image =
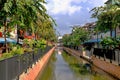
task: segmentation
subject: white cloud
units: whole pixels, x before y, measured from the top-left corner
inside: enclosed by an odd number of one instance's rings
[[[82,7],[81,5],[74,5],[77,4],[78,4],[82,2],[88,4],[86,3],[90,3],[92,5],[98,7],[96,6],[100,6],[104,4],[104,2],[108,1],[106,0],[47,0],[48,2],[48,4],[46,6],[49,13],[54,15],[58,14],[62,14],[67,15],[65,14],[71,15],[75,13],[76,12],[80,11]],[[89,8],[86,9],[89,10]],[[75,4],[73,4],[74,2]]]
[[[66,14],[71,15],[78,11],[80,11],[81,7],[81,6],[74,5],[71,3],[79,3],[82,1],[80,0],[50,0],[48,4],[47,3],[47,8],[50,13],[55,14]]]
[[[89,11],[90,11],[90,8],[89,7],[85,8]]]
[[[100,6],[104,5],[104,3],[108,0],[89,0],[89,3],[97,7]]]

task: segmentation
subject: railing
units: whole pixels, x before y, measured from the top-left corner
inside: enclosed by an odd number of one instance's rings
[[[107,58],[110,62],[110,63],[115,62],[119,65],[120,65],[120,50],[114,50],[106,49],[94,48],[93,55],[95,55],[95,57],[98,56],[100,60],[100,58],[103,58],[106,62]]]
[[[32,52],[23,54],[24,55],[19,56],[15,56],[4,60],[0,61],[0,80],[19,80],[19,75],[24,72],[27,72],[27,69],[32,67],[32,65],[36,63],[40,58],[41,57],[52,48],[50,47],[45,47],[47,48],[43,51],[39,49],[37,53]]]

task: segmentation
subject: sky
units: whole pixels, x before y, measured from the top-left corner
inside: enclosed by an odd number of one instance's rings
[[[59,32],[60,34],[61,35],[72,33],[71,32],[72,27],[70,26],[77,25],[84,25],[86,23],[93,22],[96,20],[92,18],[90,18],[91,16],[91,12],[89,11],[95,7],[101,6],[105,4],[104,3],[108,0],[46,0],[47,4],[48,5],[45,5],[47,9],[49,15],[53,17],[53,20],[54,18],[57,24],[58,25],[55,27],[57,35]]]

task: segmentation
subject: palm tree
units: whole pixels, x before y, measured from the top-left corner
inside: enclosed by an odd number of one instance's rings
[[[110,29],[110,36],[112,36],[112,33],[115,28],[115,32],[116,31],[116,27],[118,27],[120,22],[119,23],[119,18],[118,20],[119,16],[118,18],[115,16],[119,15],[118,11],[119,12],[118,8],[120,8],[120,6],[119,6],[116,4],[113,5],[113,4],[109,5],[110,6],[106,5],[108,6],[96,7],[90,11],[93,11],[92,17],[95,18],[97,18],[98,19],[97,24],[97,26],[98,30],[102,31],[106,32],[104,31],[109,31]]]

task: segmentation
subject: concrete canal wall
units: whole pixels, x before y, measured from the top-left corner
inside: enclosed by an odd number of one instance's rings
[[[91,60],[92,60],[93,64],[103,70],[116,78],[118,78],[118,80],[120,80],[120,66],[115,65],[105,61],[99,59],[93,56]]]
[[[38,74],[40,74],[47,63],[55,48],[54,46],[53,48],[46,53],[34,66],[33,64],[33,67],[28,70],[27,73],[24,73],[20,75],[19,80],[35,80],[37,78]]]
[[[93,56],[92,57],[91,59],[90,59],[85,56],[83,56],[83,53],[81,53],[75,50],[64,47],[64,50],[69,53],[73,55],[79,56],[80,58],[80,56],[84,59],[90,62],[92,62],[92,64],[106,72],[119,80],[120,80],[120,66],[112,64],[103,60],[101,60]]]

